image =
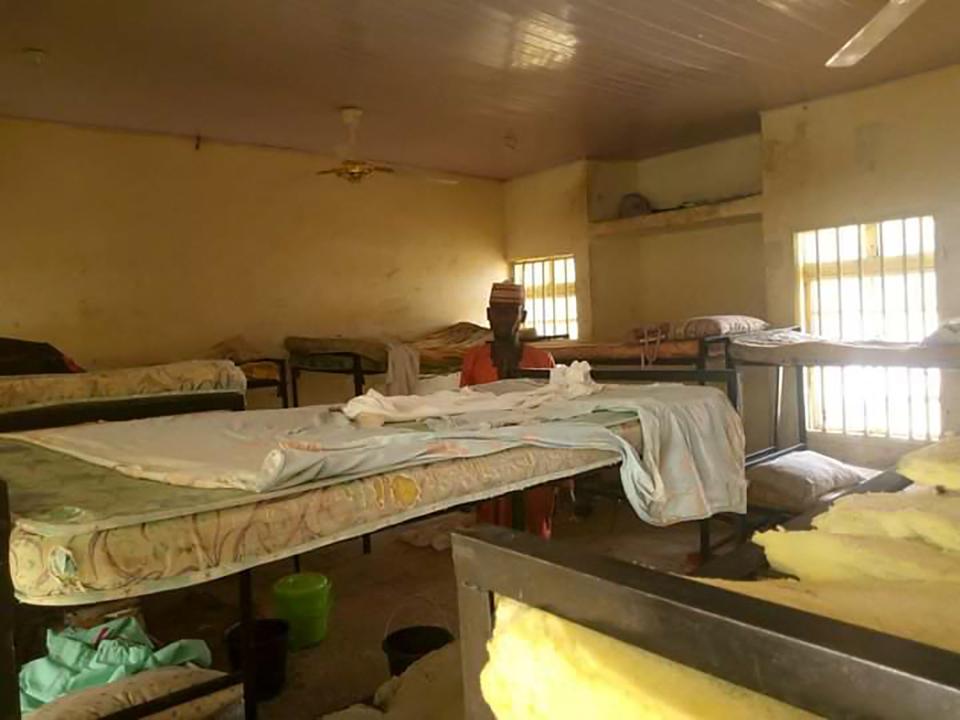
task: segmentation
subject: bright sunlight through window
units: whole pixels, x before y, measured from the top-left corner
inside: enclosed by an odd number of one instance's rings
[[[797,233],[796,242],[802,281],[803,329],[831,340],[917,342],[936,329],[938,322],[935,256],[935,225],[933,217],[927,216],[829,228]],[[940,373],[937,369],[850,366],[814,368],[807,370],[808,428],[819,431],[921,440],[937,439],[941,432]]]
[[[574,257],[559,256],[549,258],[515,262],[513,266],[514,281],[525,288],[527,317],[526,327],[535,329],[538,337],[568,337],[575,340],[578,336],[577,304],[575,291],[576,277]]]

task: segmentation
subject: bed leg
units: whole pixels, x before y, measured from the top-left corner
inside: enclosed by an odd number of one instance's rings
[[[775,388],[774,405],[773,428],[773,447],[780,447],[780,429],[782,413],[782,407],[784,380],[784,371],[783,366],[777,366],[775,370]]]
[[[370,555],[372,551],[372,538],[371,534],[365,534],[361,536],[362,544],[362,553],[365,555]]]
[[[244,630],[243,664],[243,689],[245,713],[245,720],[257,720],[258,714],[255,683],[255,669],[256,655],[254,651],[252,634],[254,614],[253,607],[252,571],[246,570],[241,573],[239,578],[240,590],[240,618],[241,626]]]
[[[293,561],[294,572],[297,574],[301,574],[301,559],[300,555],[294,555],[292,559]]]
[[[14,631],[16,607],[16,601],[13,590],[9,562],[9,540],[12,526],[9,509],[7,485],[0,479],[0,720],[20,720],[18,666],[14,643]]]
[[[796,388],[796,399],[798,411],[797,428],[799,444],[806,448],[807,438],[805,397],[804,378],[804,367],[798,365],[795,370],[796,374],[795,380]]]
[[[300,407],[299,388],[299,383],[301,371],[298,367],[295,366],[291,368],[291,384],[293,407]]]
[[[289,408],[289,394],[287,364],[286,360],[280,359],[278,365],[280,383],[278,387],[278,395],[283,408]]]
[[[699,553],[701,562],[705,562],[710,559],[712,554],[711,543],[711,539],[710,518],[699,520],[699,528],[700,548]]]
[[[364,394],[365,380],[362,364],[362,360],[361,356],[357,354],[353,354],[352,359],[353,362],[352,371],[354,386],[354,392],[355,396],[360,396]]]

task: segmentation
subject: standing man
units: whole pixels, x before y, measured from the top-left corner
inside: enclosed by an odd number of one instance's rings
[[[547,352],[526,344],[520,340],[520,330],[526,318],[524,287],[511,282],[494,283],[491,290],[487,315],[493,336],[493,341],[470,349],[464,357],[460,385],[465,386],[489,383],[499,380],[519,377],[519,369],[546,369],[556,366],[553,357]],[[524,491],[525,523],[527,531],[545,538],[550,538],[556,491],[553,486],[538,486]],[[479,504],[477,512],[478,521],[510,527],[512,524],[512,503],[510,497],[502,497]]]

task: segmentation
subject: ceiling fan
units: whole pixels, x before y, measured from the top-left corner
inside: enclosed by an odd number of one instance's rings
[[[887,2],[877,13],[826,62],[828,68],[840,68],[852,66],[859,62],[882,42],[924,4],[927,0],[887,0]]]
[[[332,175],[352,183],[358,183],[375,174],[400,174],[414,176],[433,182],[451,185],[459,184],[458,179],[437,175],[430,175],[416,169],[402,166],[382,164],[356,158],[357,130],[364,111],[358,107],[349,106],[340,108],[340,115],[347,132],[347,140],[334,148],[336,156],[342,160],[336,166],[318,171],[316,175]]]

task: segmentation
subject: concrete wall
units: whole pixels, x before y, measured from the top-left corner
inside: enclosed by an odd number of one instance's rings
[[[581,339],[592,337],[589,239],[587,225],[587,162],[580,161],[512,180],[505,184],[505,229],[507,258],[512,261],[568,254],[574,255],[577,269],[577,283],[578,313]]]
[[[222,339],[239,333],[267,351],[278,351],[286,334],[412,335],[460,320],[483,321],[489,283],[506,276],[502,183],[465,179],[453,187],[405,177],[374,177],[358,185],[313,174],[331,160],[303,153],[205,142],[197,151],[190,139],[103,131],[4,119],[0,127],[0,334],[51,341],[88,367],[109,367],[194,357]],[[350,387],[346,380],[331,400]]]
[[[793,234],[798,231],[859,221],[873,221],[920,214],[933,214],[937,227],[938,304],[941,318],[960,315],[960,252],[960,144],[957,140],[960,126],[960,65],[884,85],[765,113],[762,122],[763,145],[764,227],[767,306],[771,320],[784,324],[798,319],[795,307],[798,292],[794,266]],[[847,447],[860,460],[882,465],[903,449],[903,445],[843,440],[835,437],[822,439],[834,449]],[[943,390],[944,428],[956,430],[960,424],[960,402],[955,373],[947,373]]]
[[[620,198],[626,193],[637,192],[646,197],[654,209],[674,208],[687,203],[713,202],[733,197],[759,193],[761,189],[762,144],[759,133],[670,153],[638,161],[592,162],[589,167],[589,219],[593,221],[617,218]]]

